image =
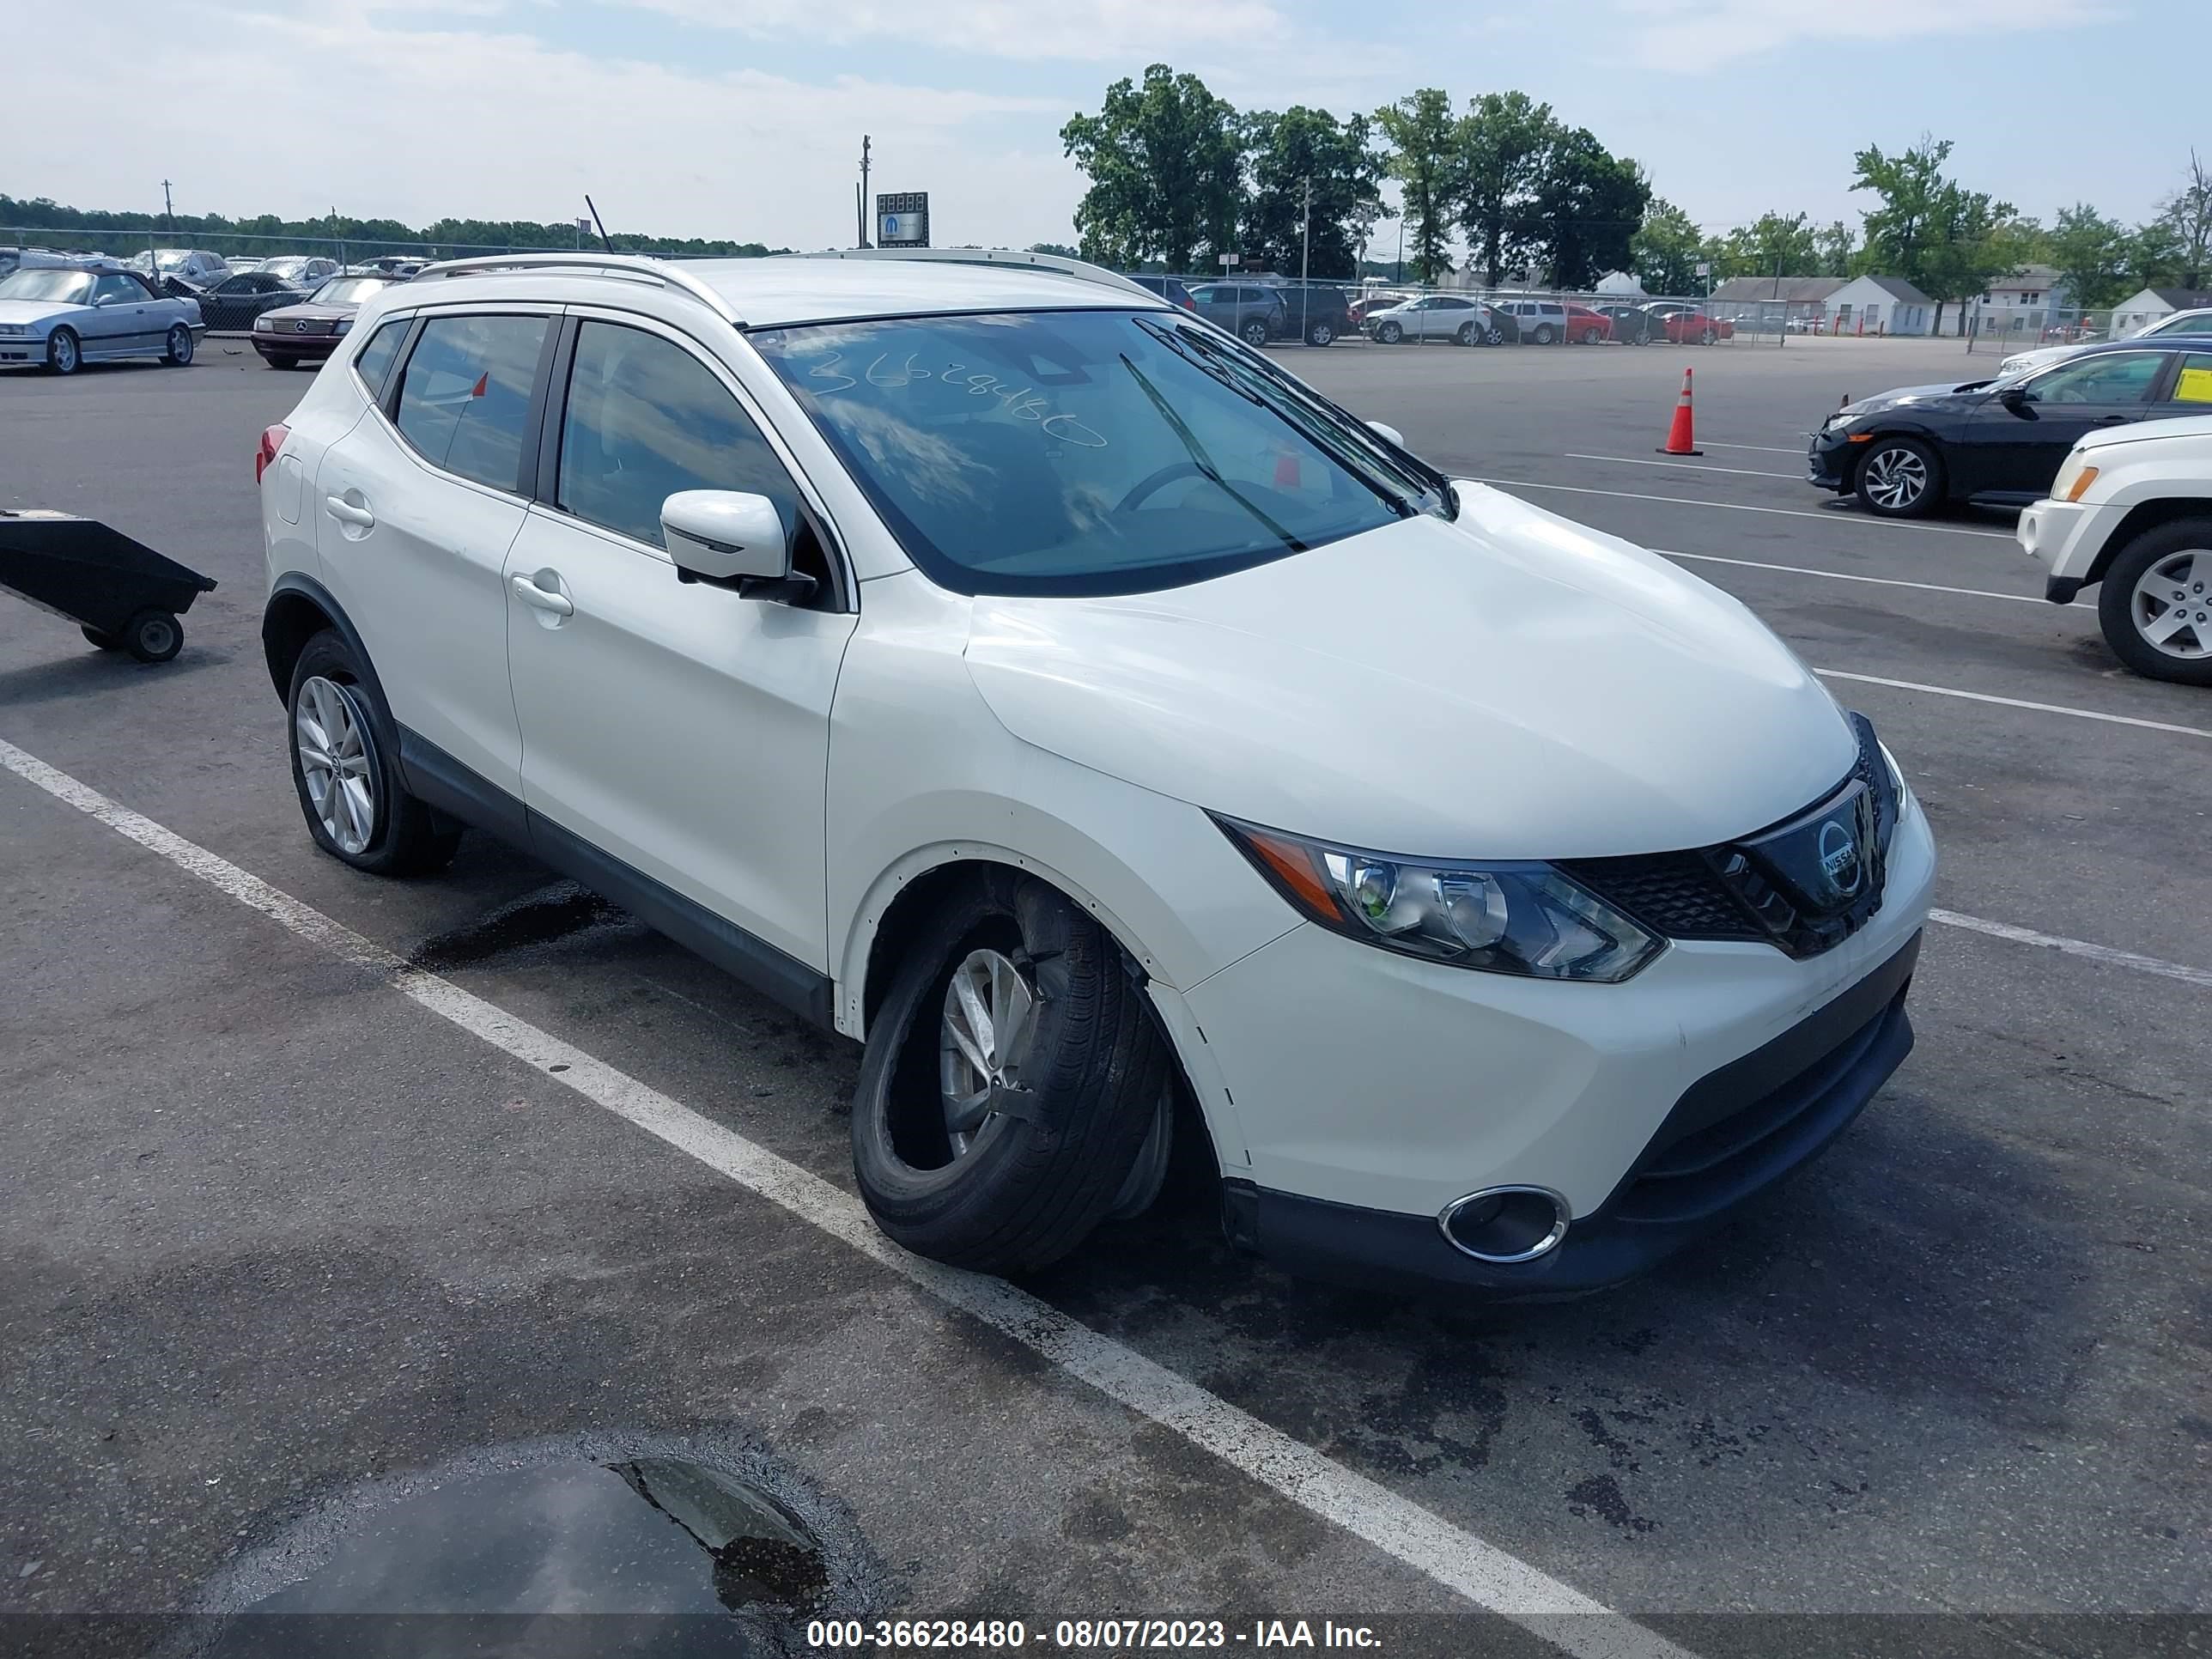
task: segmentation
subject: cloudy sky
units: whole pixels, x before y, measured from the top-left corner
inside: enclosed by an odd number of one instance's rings
[[[874,138],[876,189],[931,191],[936,240],[998,245],[1073,240],[1068,217],[1083,186],[1055,136],[1072,111],[1097,107],[1107,82],[1156,60],[1194,70],[1239,106],[1370,109],[1425,82],[1468,94],[1518,87],[1645,165],[1660,192],[1717,228],[1774,209],[1856,220],[1850,157],[1865,142],[1902,147],[1927,129],[1957,140],[1954,170],[2041,217],[2078,198],[2134,222],[2174,185],[2192,143],[2212,155],[2212,102],[2202,95],[2201,54],[2154,49],[2200,30],[2202,12],[2177,0],[1598,0],[1504,6],[1364,0],[113,0],[40,15],[67,21],[68,51],[38,53],[39,72],[9,82],[0,191],[98,208],[158,208],[166,176],[180,211],[380,216],[565,219],[590,190],[611,228],[814,246],[849,241],[860,134]]]

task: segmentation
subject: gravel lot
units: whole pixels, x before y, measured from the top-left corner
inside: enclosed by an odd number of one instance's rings
[[[1800,483],[1805,432],[1843,397],[1987,370],[1951,343],[1838,341],[1759,349],[1287,350],[1290,365],[1438,464],[1674,556],[1751,606],[1884,732],[1934,821],[1945,863],[1914,996],[1917,1053],[1856,1127],[1808,1175],[1659,1276],[1584,1304],[1496,1310],[1399,1304],[1295,1284],[1227,1251],[1202,1212],[1121,1227],[1026,1290],[1109,1342],[1037,1338],[754,1192],[206,881],[11,770],[0,769],[0,1639],[27,1652],[143,1643],[160,1626],[40,1619],[211,1607],[224,1565],[357,1485],[553,1437],[703,1436],[773,1457],[873,1552],[872,1612],[996,1617],[1171,1616],[1375,1623],[1394,1652],[1543,1651],[1478,1603],[1529,1613],[1556,1580],[1702,1655],[1782,1651],[1774,1617],[1858,1613],[1850,1651],[2070,1650],[2091,1639],[2066,1616],[2197,1615],[2097,1627],[2112,1653],[2203,1639],[2212,1604],[2212,697],[2121,672],[2084,606],[2051,608],[2002,514],[1896,526],[1831,504]],[[429,945],[451,983],[836,1188],[849,1188],[844,1110],[856,1054],[480,836],[441,879],[379,884],[315,854],[300,823],[258,635],[261,569],[252,450],[308,383],[214,339],[194,367],[0,375],[0,502],[94,515],[219,578],[164,668],[91,652],[70,626],[0,596],[0,739],[404,958]],[[1326,1474],[1311,1502],[1095,1384],[1097,1357],[1131,1352],[1258,1421]],[[1504,1589],[1470,1601],[1345,1508],[1372,1483],[1449,1525],[1440,1537],[1503,1551]],[[1685,364],[1697,368],[1698,461],[1656,455]],[[1595,1618],[1544,1632],[1592,1653]]]

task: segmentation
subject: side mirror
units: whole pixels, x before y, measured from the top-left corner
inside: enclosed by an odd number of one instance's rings
[[[812,579],[793,576],[789,538],[775,505],[763,495],[720,490],[686,490],[669,495],[663,503],[661,522],[667,550],[683,578],[734,586],[741,592],[758,592],[763,597],[804,597],[789,593],[764,592],[771,586],[780,589],[802,580],[811,593]]]
[[[118,296],[112,295],[102,295],[94,301],[95,308],[104,307],[118,303]]]
[[[2009,410],[2016,414],[2022,413],[2035,399],[2024,387],[2015,386],[2005,388],[1999,392],[1999,401]]]
[[[1374,432],[1393,446],[1401,449],[1406,447],[1403,434],[1395,427],[1378,421],[1369,421],[1366,424]]]

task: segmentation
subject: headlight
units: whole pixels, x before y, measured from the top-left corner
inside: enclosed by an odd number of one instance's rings
[[[335,324],[332,331],[335,336],[342,336],[348,332],[352,324],[352,318],[341,319]]]
[[[2051,487],[2048,497],[2055,501],[2077,502],[2099,477],[2099,468],[2087,465],[2083,452],[2078,448],[2070,452]]]
[[[1545,863],[1522,862],[1456,865],[1420,864],[1299,838],[1218,817],[1215,822],[1296,910],[1317,924],[1345,936],[1408,956],[1471,969],[1548,979],[1617,982],[1634,975],[1663,949],[1662,942]]]
[[[256,331],[274,331],[275,325],[271,319],[265,315],[255,318],[252,326]]]

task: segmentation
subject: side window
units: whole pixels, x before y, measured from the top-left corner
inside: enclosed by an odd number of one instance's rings
[[[2212,313],[2181,318],[2172,324],[2156,331],[2159,334],[2185,335],[2192,336],[2212,335]]]
[[[547,318],[511,315],[439,316],[428,321],[402,373],[394,423],[409,443],[433,465],[511,492],[518,488],[523,433]]]
[[[788,532],[799,524],[799,495],[793,481],[750,416],[718,379],[692,355],[659,336],[618,325],[586,320],[580,325],[561,434],[556,505],[578,517],[657,547],[664,545],[660,511],[668,495],[696,488],[765,495],[775,503]]]
[[[128,276],[115,274],[100,276],[94,286],[91,298],[94,306],[105,301],[122,302],[125,303],[144,300],[146,292]]]
[[[2124,404],[2142,401],[2167,361],[2164,354],[2150,351],[2134,351],[2092,356],[2059,366],[2030,381],[2025,388],[2036,401],[2051,404]]]
[[[373,394],[380,394],[393,359],[402,342],[411,319],[394,319],[380,326],[356,355],[354,365],[356,373]]]
[[[2189,352],[2183,355],[2172,400],[2177,403],[2212,407],[2212,353]]]

